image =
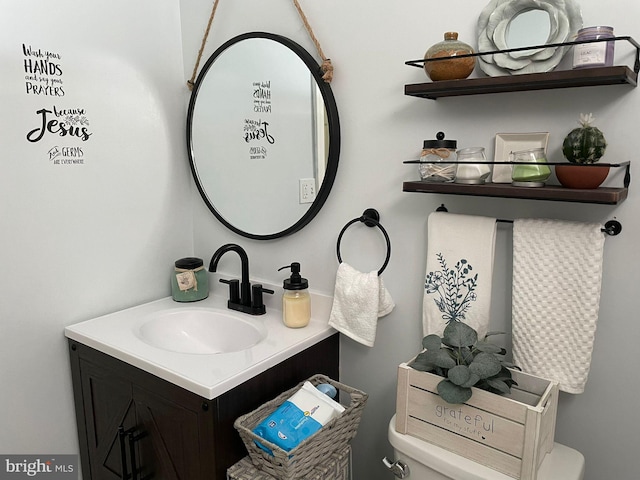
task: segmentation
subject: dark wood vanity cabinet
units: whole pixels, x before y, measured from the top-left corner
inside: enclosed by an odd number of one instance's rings
[[[326,339],[214,399],[209,400],[117,359],[70,339],[69,348],[80,449],[82,471],[84,480],[145,480],[199,480],[226,479],[226,469],[246,455],[246,450],[233,424],[236,418],[256,408],[305,379],[319,372],[338,380],[339,336],[335,334]]]
[[[178,479],[183,478],[202,478],[197,472],[203,467],[199,463],[200,453],[199,425],[206,426],[208,413],[202,409],[202,401],[180,391],[160,390],[152,385],[138,385],[127,373],[99,357],[95,351],[83,351],[87,348],[76,344],[77,364],[80,373],[79,384],[74,380],[74,384],[79,390],[76,395],[77,420],[84,422],[79,430],[86,434],[81,436],[81,444],[86,440],[86,453],[83,457],[83,477],[93,479],[154,478]],[[135,472],[137,476],[130,477]]]

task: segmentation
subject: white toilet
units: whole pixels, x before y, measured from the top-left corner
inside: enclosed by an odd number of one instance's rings
[[[397,470],[401,464],[408,466],[407,474],[403,477],[397,474],[398,478],[407,478],[415,480],[513,480],[513,478],[432,444],[411,436],[395,432],[395,414],[389,423],[388,438],[394,449],[395,461],[398,465]],[[555,443],[552,451],[546,455],[538,471],[537,480],[582,480],[584,475],[584,458],[581,453],[566,446]]]

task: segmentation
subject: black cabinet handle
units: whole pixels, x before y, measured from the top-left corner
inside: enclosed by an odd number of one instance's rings
[[[138,472],[139,470],[137,466],[135,450],[135,435],[133,429],[130,429],[127,433],[129,444],[129,448],[131,463],[132,470],[131,479],[134,480],[138,480]]]
[[[127,465],[127,458],[125,440],[127,433],[121,424],[118,428],[118,435],[120,448],[121,460],[121,471],[123,480],[128,480],[129,476]]]
[[[122,480],[148,480],[153,478],[153,472],[142,477],[138,477],[142,470],[143,469],[138,467],[136,458],[135,443],[136,442],[147,436],[147,432],[136,433],[135,427],[128,430],[124,430],[124,426],[120,425],[118,428],[118,435],[120,448],[121,458]],[[129,469],[127,463],[127,442],[128,444],[129,455],[131,466],[131,473],[129,473]]]
[[[142,476],[143,467],[138,465],[138,462],[136,458],[135,447],[135,443],[144,438],[148,436],[148,434],[146,431],[136,432],[136,428],[133,428],[128,431],[128,439],[129,443],[130,453],[132,472],[131,480],[150,480],[153,476],[153,472]]]

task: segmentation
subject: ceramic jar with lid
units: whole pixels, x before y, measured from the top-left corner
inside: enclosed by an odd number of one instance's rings
[[[484,184],[492,172],[491,165],[487,163],[484,147],[469,147],[457,151],[458,162],[459,162],[455,179],[455,183],[470,184]]]
[[[456,151],[457,145],[457,140],[445,140],[445,134],[442,132],[437,132],[435,140],[425,140],[423,143],[423,149],[420,156],[419,171],[421,179],[428,182],[453,182],[456,176],[457,167],[456,163],[457,157]]]
[[[474,56],[458,58],[453,58],[462,55],[474,54],[474,50],[470,45],[458,40],[458,32],[445,32],[443,41],[435,44],[428,49],[423,58],[427,60],[442,58],[452,58],[445,60],[424,61],[424,69],[431,80],[435,81],[461,79],[467,78],[472,72],[475,66],[476,60]]]

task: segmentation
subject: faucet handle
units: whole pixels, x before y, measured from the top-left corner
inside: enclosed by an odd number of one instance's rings
[[[259,310],[265,313],[266,309],[263,302],[263,293],[274,294],[274,290],[269,289],[265,288],[260,284],[253,284],[252,287],[252,296],[251,305],[252,309]]]
[[[229,280],[227,279],[220,279],[219,282],[229,285],[229,303],[240,303],[240,298],[239,279],[233,279]]]

